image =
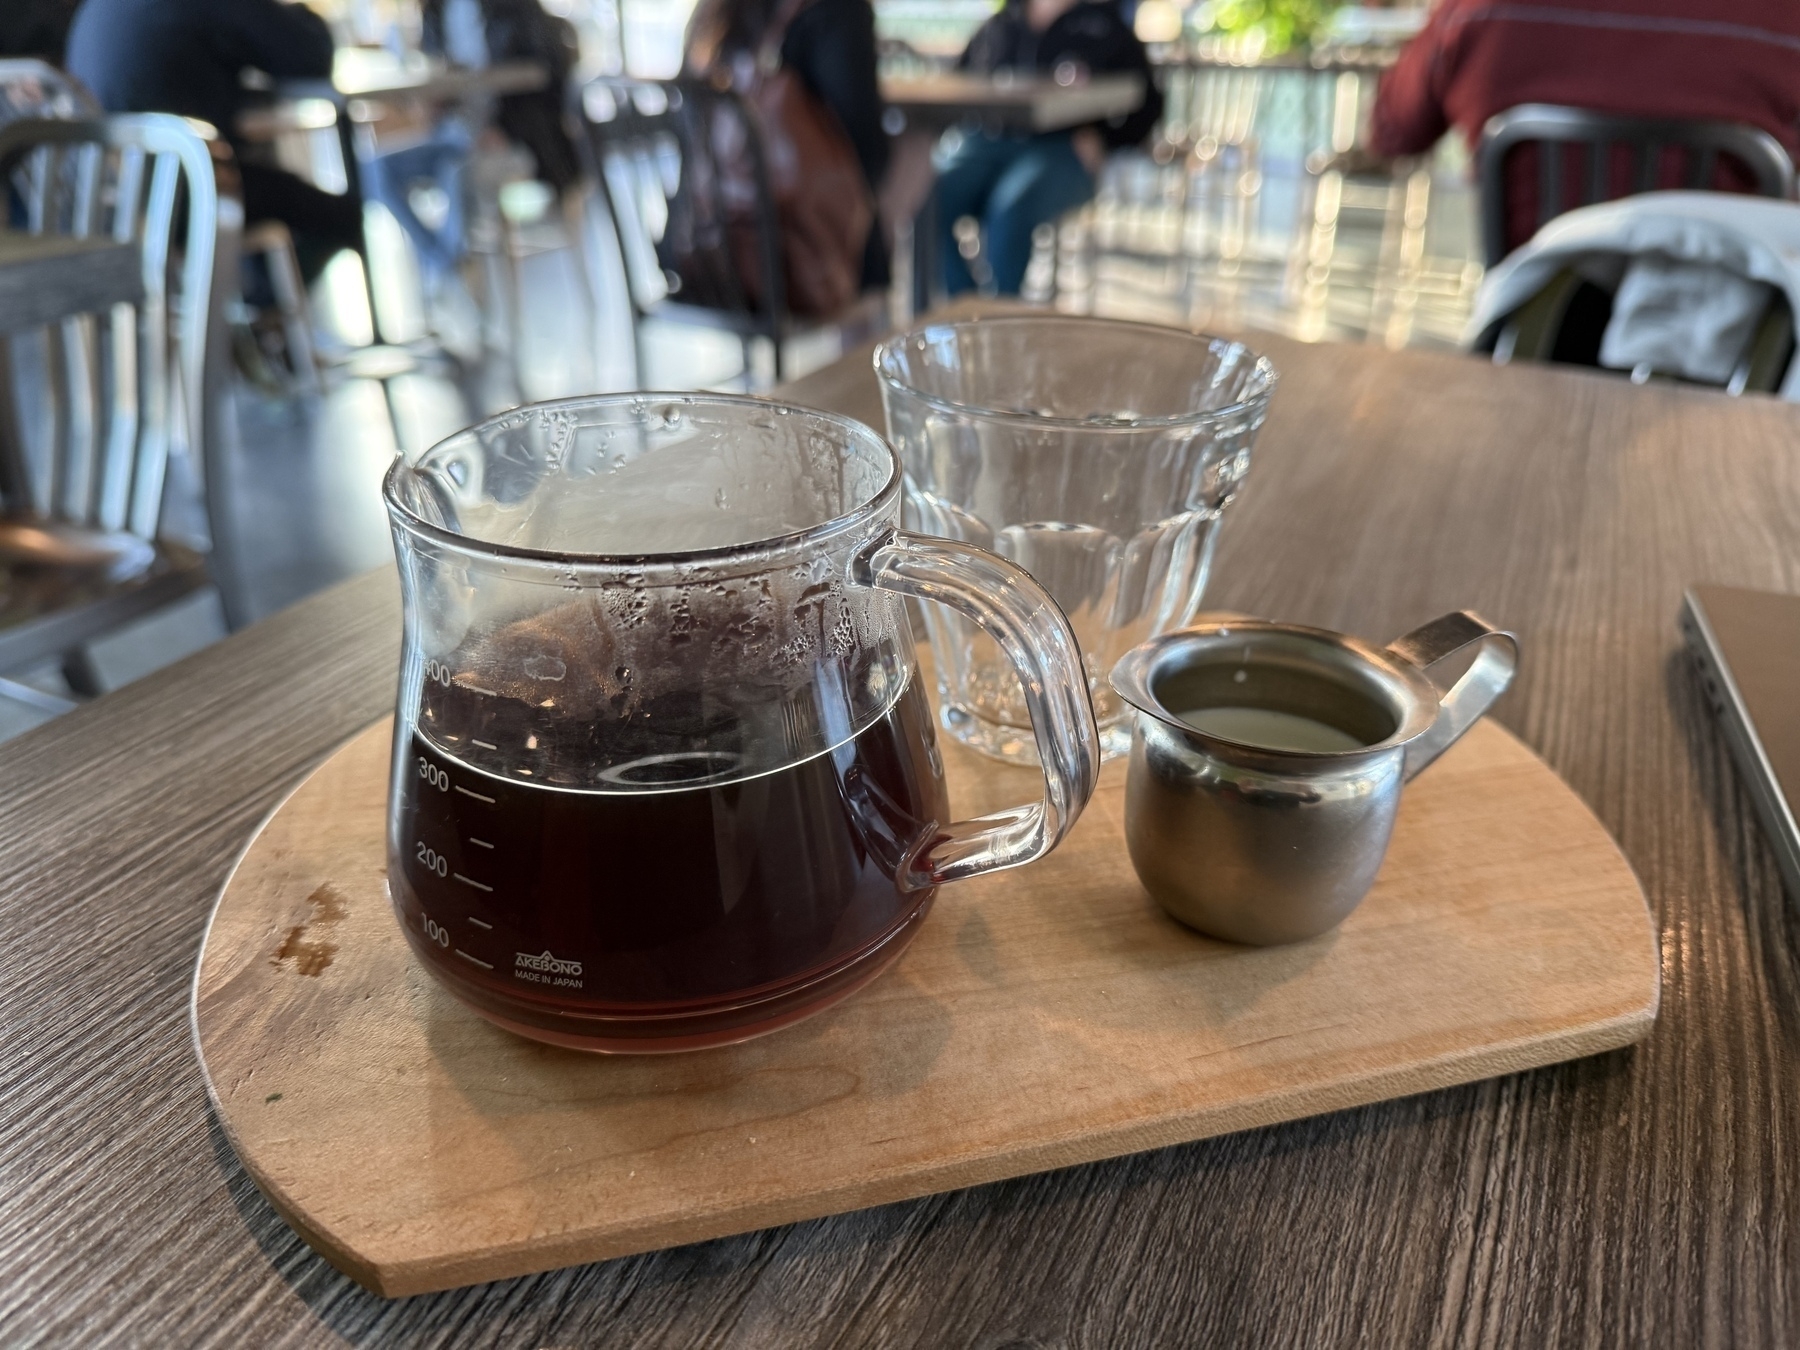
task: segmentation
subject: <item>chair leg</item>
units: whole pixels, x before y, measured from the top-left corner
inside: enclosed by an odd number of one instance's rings
[[[284,229],[279,244],[269,255],[271,285],[275,295],[291,362],[298,382],[304,392],[318,392],[319,374],[312,338],[312,322],[306,293],[291,235]]]
[[[33,510],[30,471],[28,467],[24,439],[13,385],[11,349],[9,337],[0,334],[0,508],[24,514]]]
[[[311,314],[291,234],[280,222],[264,222],[245,234],[241,245],[244,256],[264,256],[286,347],[287,360],[293,376],[294,388],[303,393],[317,393],[320,389],[319,368],[313,343]]]
[[[403,456],[408,452],[403,430],[401,413],[395,397],[392,381],[393,377],[382,377],[377,382],[381,389],[388,413],[396,454]]]
[[[642,327],[642,320],[634,308],[631,315],[633,362],[632,389],[642,389],[646,387],[646,375],[648,364]]]
[[[509,292],[505,308],[510,363],[517,393],[521,402],[528,401],[523,353],[524,337],[523,305],[524,293],[523,242],[516,224],[503,216],[503,241]]]
[[[600,308],[596,282],[587,252],[589,240],[588,216],[585,207],[586,196],[584,186],[576,185],[566,190],[561,204],[566,235],[569,241],[578,280],[578,293],[584,321],[584,341],[594,349],[590,369],[591,385],[598,387],[599,350],[598,333]]]
[[[62,674],[71,691],[79,698],[95,698],[105,692],[104,683],[87,647],[79,647],[65,654],[62,661]]]
[[[55,714],[71,711],[79,706],[77,702],[0,675],[0,698],[24,705],[39,711]]]

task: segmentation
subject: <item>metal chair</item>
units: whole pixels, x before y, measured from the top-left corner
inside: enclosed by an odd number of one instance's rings
[[[110,241],[136,251],[142,284],[109,305],[53,321],[27,344],[15,333],[0,342],[0,657],[0,674],[61,656],[71,686],[79,695],[96,692],[83,644],[209,585],[218,585],[228,624],[239,621],[235,586],[220,583],[227,541],[211,506],[224,486],[213,417],[230,364],[221,301],[234,290],[242,218],[235,168],[224,143],[181,117],[148,113],[93,121],[23,121],[0,127],[0,182],[10,182],[28,234]],[[179,457],[192,466],[206,497],[209,541],[175,539],[165,512],[171,464]]]
[[[1474,351],[1491,351],[1496,364],[1515,362],[1550,362],[1600,368],[1601,345],[1613,307],[1613,294],[1569,267],[1556,272],[1535,295],[1475,341]],[[1784,294],[1774,291],[1723,387],[1727,394],[1774,393],[1781,387],[1796,349],[1796,319]],[[1631,373],[1635,383],[1649,377],[1648,371]]]
[[[1728,122],[1639,119],[1545,104],[1526,104],[1499,113],[1486,123],[1477,154],[1483,246],[1488,267],[1496,264],[1546,222],[1574,208],[1668,187],[1712,188],[1725,165],[1733,165],[1753,183],[1755,194],[1783,199],[1794,196],[1795,166],[1778,140],[1761,129]],[[1528,227],[1519,238],[1509,210],[1509,161],[1516,150],[1535,147],[1537,204]],[[1676,161],[1671,174],[1667,161],[1671,154]]]
[[[313,318],[291,230],[279,221],[267,220],[245,230],[241,240],[242,257],[263,256],[268,273],[270,287],[281,326],[293,392],[303,396],[321,393],[319,359],[313,337]]]
[[[99,104],[85,88],[71,76],[44,61],[30,58],[0,59],[0,125],[19,120],[94,118],[103,114]]]
[[[885,296],[864,295],[843,313],[820,320],[799,319],[787,310],[779,221],[762,163],[760,137],[743,103],[734,95],[694,80],[652,81],[610,76],[593,79],[576,93],[576,118],[584,134],[578,140],[588,174],[609,215],[619,247],[631,315],[637,378],[641,383],[645,367],[642,325],[647,318],[702,326],[733,333],[743,345],[747,380],[753,367],[753,342],[766,339],[772,348],[774,381],[784,379],[784,344],[804,334],[836,328],[846,341],[860,340],[886,327]],[[744,139],[756,164],[759,187],[754,205],[759,305],[752,306],[732,250],[724,205],[715,189],[721,178],[711,147],[726,126]],[[660,257],[674,242],[691,262],[685,285],[665,269]]]

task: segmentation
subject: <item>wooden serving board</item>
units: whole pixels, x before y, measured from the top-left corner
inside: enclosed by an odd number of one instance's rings
[[[945,889],[915,945],[892,970],[839,1008],[759,1041],[681,1056],[597,1057],[526,1042],[493,1027],[443,993],[411,958],[385,897],[383,828],[390,728],[384,721],[341,748],[276,811],[248,848],[217,904],[196,974],[193,1012],[197,1045],[221,1123],[244,1164],[273,1205],[332,1263],[374,1291],[402,1296],[775,1225],[1410,1094],[1620,1047],[1649,1031],[1660,996],[1657,945],[1640,887],[1607,834],[1569,788],[1506,731],[1484,721],[1407,790],[1386,866],[1368,900],[1336,931],[1300,945],[1253,950],[1206,939],[1165,917],[1136,883],[1122,840],[1124,765],[1111,764],[1077,829],[1048,860]],[[963,814],[1029,799],[1036,776],[945,745],[955,805]]]

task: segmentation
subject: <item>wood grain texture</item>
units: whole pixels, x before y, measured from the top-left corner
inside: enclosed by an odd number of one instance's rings
[[[446,994],[412,958],[387,899],[385,831],[393,720],[383,719],[327,761],[264,825],[225,889],[210,925],[195,982],[195,1036],[225,1132],[266,1196],[336,1266],[382,1294],[413,1294],[717,1237],[1363,1104],[1617,1048],[1645,1035],[1655,1016],[1659,971],[1650,920],[1631,870],[1581,801],[1505,730],[1482,722],[1407,791],[1384,868],[1368,898],[1338,930],[1301,944],[1256,950],[1203,938],[1163,915],[1137,883],[1124,844],[1125,764],[1112,763],[1073,833],[1043,862],[944,888],[929,921],[893,970],[846,1003],[797,1028],[704,1054],[603,1059],[530,1043],[492,1027]],[[945,744],[946,771],[961,813],[1006,808],[1036,794],[1039,776]]]
[[[974,1347],[1353,1346],[1788,1346],[1800,1337],[1800,931],[1676,634],[1681,588],[1695,580],[1800,591],[1800,408],[1576,372],[1256,337],[1284,375],[1245,490],[1223,529],[1211,603],[1382,637],[1464,605],[1519,633],[1526,660],[1497,714],[1592,806],[1643,882],[1660,935],[1664,998],[1655,1030],[1635,1048],[1497,1080],[872,1210],[467,1290],[390,1302],[361,1289],[307,1249],[257,1194],[211,1118],[187,1031],[188,984],[211,903],[243,841],[302,772],[391,704],[399,627],[391,578],[375,576],[314,600],[0,749],[0,1312],[0,1343],[19,1344]],[[810,400],[880,416],[865,353],[802,388]]]

